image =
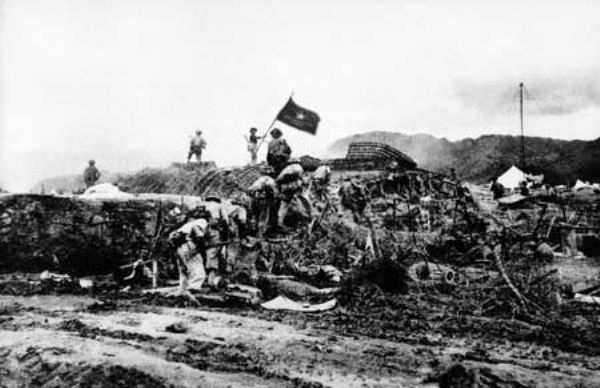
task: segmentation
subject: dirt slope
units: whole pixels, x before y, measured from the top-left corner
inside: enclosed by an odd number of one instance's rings
[[[598,386],[600,379],[596,371],[600,363],[600,357],[581,357],[542,346],[514,343],[488,343],[462,336],[444,338],[436,334],[407,336],[404,341],[388,341],[357,335],[345,335],[320,328],[301,314],[287,314],[275,321],[245,309],[176,308],[148,305],[135,300],[101,303],[90,297],[40,295],[28,297],[0,296],[0,364],[3,387],[28,386],[49,387],[66,386],[88,386],[91,382],[104,387],[128,387],[132,386],[173,387],[287,387],[297,386],[374,387],[434,387],[438,384],[426,380],[455,362],[478,371],[473,377],[484,386],[518,386],[587,387]],[[178,323],[186,332],[173,334],[164,329]]]

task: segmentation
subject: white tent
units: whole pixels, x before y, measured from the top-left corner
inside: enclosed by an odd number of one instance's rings
[[[577,191],[586,188],[591,188],[591,186],[589,183],[585,182],[582,181],[578,179],[575,184],[573,188],[573,191]]]
[[[519,169],[513,165],[504,173],[499,177],[498,176],[497,182],[501,184],[504,188],[509,189],[518,189],[521,182],[526,180],[526,174]]]

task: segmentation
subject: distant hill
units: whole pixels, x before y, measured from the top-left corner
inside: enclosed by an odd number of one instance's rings
[[[433,171],[448,173],[450,168],[455,168],[458,176],[463,179],[478,182],[486,181],[501,174],[513,164],[520,166],[520,138],[516,136],[492,135],[481,136],[475,139],[469,138],[453,142],[446,139],[424,134],[410,135],[394,132],[373,131],[346,137],[338,140],[330,146],[325,157],[332,158],[345,157],[349,143],[360,141],[373,141],[386,143],[405,153],[417,162],[419,167]],[[536,137],[526,137],[526,171],[536,174],[543,173],[548,183],[573,183],[578,179],[600,182],[600,138],[592,141],[569,141]],[[211,183],[204,180],[214,177],[174,166],[157,169],[145,169],[132,173],[118,174],[102,171],[100,182],[110,182],[117,183],[125,189],[134,192],[148,191],[178,193],[201,194],[205,188],[215,186]],[[82,174],[73,174],[46,179],[38,183],[32,188],[32,192],[41,192],[42,187],[47,194],[53,190],[67,192],[80,191],[84,187]]]
[[[450,168],[455,168],[458,176],[464,179],[481,182],[492,178],[502,173],[513,164],[519,166],[521,145],[519,136],[486,135],[473,139],[469,138],[453,142],[443,138],[438,138],[427,134],[407,135],[395,132],[374,131],[354,135],[337,140],[328,149],[327,157],[343,157],[350,143],[357,141],[372,141],[383,142],[393,146],[410,156],[418,163],[419,167],[433,171],[448,172]],[[525,137],[526,172],[545,175],[547,183],[571,183],[578,179],[600,182],[600,138],[592,141],[575,140],[571,141],[537,137]]]

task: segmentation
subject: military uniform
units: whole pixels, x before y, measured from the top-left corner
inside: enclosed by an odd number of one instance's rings
[[[357,180],[353,179],[343,183],[339,190],[340,199],[343,207],[352,211],[355,221],[358,221],[362,216],[367,204],[367,199],[366,188]]]
[[[263,175],[254,182],[250,187],[248,191],[251,198],[251,203],[250,207],[251,211],[251,217],[256,226],[257,234],[260,238],[264,234],[269,226],[276,223],[276,217],[274,220],[277,211],[276,202],[276,197],[278,192],[276,183],[274,179],[267,175]]]
[[[302,178],[303,169],[299,163],[292,163],[284,168],[278,176],[276,181],[281,195],[281,199],[279,203],[279,208],[277,214],[277,226],[284,226],[285,223],[296,224],[301,221],[310,219],[312,210],[309,201],[301,195],[304,187],[304,182]]]
[[[210,213],[209,225],[210,241],[207,242],[206,259],[206,268],[215,269],[222,273],[227,272],[229,264],[228,261],[229,259],[226,245],[218,244],[229,241],[230,237],[232,233],[230,219],[225,205],[220,202],[220,198],[213,194],[209,194],[206,198],[205,206],[208,213]]]
[[[273,138],[268,144],[267,157],[267,162],[275,171],[277,175],[281,172],[288,162],[290,158],[292,151],[285,139],[281,138],[282,132],[276,128],[271,131]]]
[[[91,164],[91,165],[87,167],[84,171],[84,182],[86,186],[86,188],[88,188],[96,184],[96,183],[99,179],[101,175],[99,171],[95,166]]]
[[[202,285],[206,278],[206,275],[204,263],[205,247],[208,231],[208,221],[204,218],[191,220],[173,232],[169,236],[169,240],[176,252],[180,283],[180,287],[179,291],[183,293],[190,290],[200,290]]]
[[[191,140],[190,143],[190,149],[189,149],[187,161],[189,162],[192,156],[195,155],[196,157],[196,161],[200,163],[202,154],[204,148],[206,148],[206,142],[201,135],[201,133],[197,133]]]

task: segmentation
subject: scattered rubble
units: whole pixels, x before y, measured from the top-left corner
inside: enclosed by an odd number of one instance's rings
[[[389,150],[375,145],[358,145],[347,159],[364,164],[363,154],[376,153],[379,171],[340,171],[346,168],[334,168],[328,191],[311,192],[309,172],[305,172],[303,200],[309,217],[272,235],[259,235],[257,227],[248,222],[249,237],[225,240],[219,247],[232,258],[230,274],[210,273],[202,292],[194,296],[195,304],[177,295],[165,295],[161,290],[175,290],[177,272],[166,237],[177,225],[177,215],[194,211],[208,191],[227,196],[251,210],[243,195],[261,175],[261,166],[232,169],[173,166],[173,174],[148,170],[134,177],[124,177],[118,187],[123,190],[155,191],[160,194],[122,195],[116,189],[81,196],[9,195],[0,196],[0,256],[6,276],[0,280],[0,293],[8,295],[55,294],[103,295],[109,311],[125,300],[131,305],[210,308],[217,307],[245,315],[344,336],[402,342],[410,341],[429,346],[442,338],[463,338],[484,343],[530,344],[575,355],[600,356],[600,336],[597,332],[600,276],[588,274],[581,284],[571,281],[578,274],[562,265],[572,259],[594,266],[600,248],[598,203],[567,196],[539,194],[533,187],[531,195],[514,194],[497,199],[489,187],[464,184],[441,175],[418,169],[402,156],[391,153],[405,164],[388,166],[382,163]],[[264,376],[264,359],[251,359],[252,350],[189,340],[168,352],[168,360],[181,362],[202,370],[226,361],[229,369]],[[458,362],[445,364],[428,378],[442,386],[532,386],[528,382]],[[102,331],[90,333],[82,320],[65,320],[59,330],[103,336]],[[190,334],[188,323],[174,322],[161,326],[164,333]],[[19,279],[18,271],[40,274],[35,278]],[[171,193],[196,195],[185,198]]]

